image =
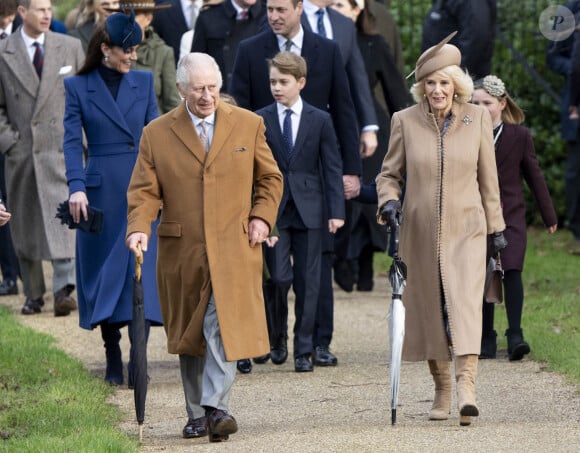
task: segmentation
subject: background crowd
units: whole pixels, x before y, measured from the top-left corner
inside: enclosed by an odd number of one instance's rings
[[[210,365],[188,360],[200,350],[180,347],[184,312],[169,350],[180,354],[188,420],[183,436],[224,440],[238,428],[227,413],[228,386],[217,402],[190,381],[215,381],[215,375],[233,377],[225,363],[235,361],[240,372],[250,372],[255,351],[262,353],[253,362],[283,364],[288,355],[288,291],[293,288],[297,296],[293,351],[296,371],[312,371],[314,366],[336,366],[339,358],[331,351],[334,313],[333,280],[342,291],[373,291],[373,254],[387,251],[387,225],[400,210],[408,218],[401,244],[409,250],[421,246],[416,236],[435,238],[434,231],[423,232],[426,217],[408,215],[411,209],[429,209],[414,200],[430,200],[416,184],[423,164],[413,160],[414,144],[404,138],[408,122],[419,125],[422,117],[395,113],[423,108],[436,119],[434,144],[456,134],[454,115],[466,123],[482,121],[482,160],[495,164],[478,175],[488,228],[474,245],[478,259],[504,248],[505,286],[509,328],[506,332],[510,360],[519,360],[531,350],[523,337],[522,320],[526,214],[522,176],[536,199],[544,224],[552,234],[559,223],[536,157],[532,133],[520,125],[525,117],[508,93],[500,77],[491,76],[498,10],[495,0],[434,0],[424,17],[421,50],[411,97],[405,76],[400,35],[388,1],[368,0],[81,0],[62,23],[55,18],[51,0],[1,0],[0,15],[0,296],[24,291],[23,316],[41,313],[46,301],[42,261],[52,262],[54,316],[66,316],[78,308],[81,328],[101,328],[107,360],[106,381],[118,385],[124,382],[119,330],[127,325],[131,336],[131,253],[125,246],[128,204],[126,199],[144,128],[162,114],[167,127],[177,127],[168,119],[173,115],[193,121],[198,134],[182,140],[192,150],[202,144],[207,152],[224,147],[223,115],[232,115],[257,132],[267,125],[266,138],[284,178],[284,192],[271,180],[268,185],[275,193],[260,217],[260,207],[266,197],[259,189],[251,195],[256,222],[243,226],[256,247],[274,234],[282,239],[277,248],[264,246],[265,271],[247,278],[260,278],[260,294],[252,294],[250,307],[263,300],[265,314],[248,318],[261,329],[252,333],[220,305],[218,277],[203,275],[201,306],[206,316],[192,313],[203,331],[219,317],[234,335],[247,335],[248,345],[232,349],[232,338],[223,332]],[[495,358],[496,333],[493,327],[493,307],[475,296],[486,265],[462,279],[464,286],[448,288],[445,269],[420,290],[412,276],[408,300],[434,298],[434,313],[442,307],[444,324],[413,337],[405,348],[409,360],[428,360],[437,391],[432,417],[439,420],[448,414],[448,367],[442,350],[457,356],[456,373],[475,382],[476,358]],[[128,244],[136,252],[136,242],[145,244],[147,320],[150,325],[167,324],[174,314],[168,306],[175,282],[155,268],[157,235],[167,244],[182,234],[174,193],[161,190],[175,183],[149,169],[158,151],[154,140],[148,157],[140,157],[141,174],[131,184],[133,196],[149,200],[147,212],[131,222],[142,228],[128,233],[147,233]],[[562,98],[562,134],[568,152],[565,164],[566,216],[560,220],[572,233],[570,252],[580,254],[580,142],[577,107],[580,102],[580,30],[548,45],[546,55],[549,68],[567,78]],[[275,77],[290,75],[300,94],[289,103],[274,89],[271,60],[282,51],[302,57],[304,72],[275,65]],[[54,218],[59,204],[68,200],[73,225],[88,219],[89,206],[105,212],[102,233],[68,229]],[[332,131],[332,150],[318,137],[303,144],[299,134],[311,107]],[[262,155],[263,143],[233,143],[241,173],[246,149],[266,171],[272,171]],[[453,312],[455,292],[472,295],[470,316]],[[431,269],[441,256],[418,259],[414,252],[406,252],[415,269]],[[322,154],[322,170],[299,155],[302,147]],[[470,318],[459,329],[478,333],[474,347],[472,334],[454,334],[448,320]],[[205,172],[213,159],[201,152],[203,188],[214,187]],[[461,396],[466,418],[477,414],[474,398]],[[237,106],[220,107],[219,93],[231,95]],[[255,125],[240,109],[258,112],[264,119]],[[566,3],[580,24],[580,0]],[[422,350],[424,338],[440,340],[439,348]],[[285,261],[291,256],[309,268],[292,270]],[[280,196],[283,204],[272,220],[271,205]],[[326,221],[344,218],[344,226],[326,228]],[[323,192],[314,211],[302,207]],[[411,313],[409,326],[427,322]],[[259,178],[239,185],[244,194]],[[207,234],[218,226],[205,223],[199,227]],[[439,97],[451,97],[445,108],[438,108]],[[446,68],[461,67],[466,80]],[[507,247],[502,241],[490,234],[506,233]],[[331,164],[335,173],[318,180]],[[267,326],[267,346],[263,346],[263,324]],[[314,212],[325,227],[308,219]],[[475,180],[466,180],[464,197]],[[441,209],[435,218],[446,227]],[[161,316],[157,292],[158,279],[161,293]]]

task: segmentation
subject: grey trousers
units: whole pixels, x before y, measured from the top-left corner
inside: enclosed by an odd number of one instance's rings
[[[204,318],[203,329],[207,346],[205,357],[192,356],[183,354],[179,355],[181,375],[188,417],[194,419],[205,415],[204,405],[227,411],[232,388],[236,373],[236,361],[227,361],[221,338],[214,297],[212,293]]]
[[[38,260],[31,260],[24,258],[19,258],[20,269],[22,278],[24,293],[27,298],[32,299],[37,299],[43,297],[46,289],[42,265],[42,261]],[[51,260],[53,271],[53,292],[57,292],[69,284],[76,286],[75,261],[72,257],[67,259],[59,259]]]

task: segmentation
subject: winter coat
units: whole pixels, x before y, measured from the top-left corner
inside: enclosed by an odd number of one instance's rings
[[[446,334],[442,306],[442,297],[447,309],[451,348],[455,355],[478,354],[480,350],[482,317],[482,298],[485,275],[486,243],[487,235],[505,229],[501,210],[490,115],[484,108],[470,104],[453,103],[449,127],[442,139],[434,115],[429,112],[428,100],[393,115],[389,148],[377,180],[378,206],[382,208],[389,200],[400,199],[403,183],[406,191],[403,204],[403,222],[400,227],[400,254],[408,268],[407,286],[402,297],[406,310],[405,337],[403,359],[414,361],[433,359],[446,360],[451,356]]]
[[[159,114],[164,114],[176,107],[179,103],[181,99],[177,90],[176,83],[176,73],[173,50],[155,33],[150,29],[145,32],[145,39],[139,46],[137,50],[137,61],[132,62],[132,69],[152,71],[154,78],[154,84]]]
[[[157,116],[156,100],[153,91],[153,79],[151,73],[131,70],[121,78],[116,100],[112,96],[97,69],[89,73],[69,78],[65,82],[66,94],[64,154],[66,159],[67,179],[71,194],[78,191],[85,191],[90,206],[103,210],[104,223],[103,230],[100,234],[78,231],[76,251],[77,289],[79,309],[79,323],[82,328],[91,329],[105,320],[112,323],[126,323],[132,319],[134,256],[124,242],[127,223],[127,204],[126,193],[137,156],[139,143],[143,127]],[[151,243],[151,248],[144,255],[143,277],[145,318],[155,324],[162,324],[155,279],[156,246]],[[83,156],[83,135],[88,143],[86,162]]]
[[[65,165],[63,153],[63,121],[65,101],[64,79],[75,74],[84,62],[84,54],[79,40],[59,33],[45,32],[44,61],[41,80],[38,78],[21,35],[21,28],[18,29],[6,39],[0,41],[0,152],[5,153],[5,169],[9,209],[12,213],[11,230],[17,256],[32,260],[47,260],[73,258],[75,254],[75,233],[59,223],[55,216],[59,204],[68,199],[68,189],[65,176]]]
[[[548,227],[558,223],[557,218],[548,189],[537,160],[532,138],[529,130],[522,126],[511,124],[505,124],[496,144],[496,162],[498,171],[501,201],[503,214],[506,224],[505,237],[508,243],[507,247],[501,252],[502,266],[504,270],[523,270],[527,239],[526,206],[522,183],[524,179],[536,201],[544,223]]]
[[[158,232],[157,278],[162,315],[168,340],[168,353],[204,356],[206,344],[203,333],[203,321],[210,296],[213,292],[226,357],[229,361],[266,354],[270,350],[262,291],[262,246],[249,247],[248,222],[254,217],[262,219],[273,227],[282,193],[282,176],[265,140],[263,120],[252,112],[221,102],[217,110],[213,137],[208,154],[204,149],[183,101],[177,108],[154,121],[144,129],[138,158],[128,192],[129,207],[127,235],[136,232],[150,233],[150,224],[157,214],[159,202],[164,202]]]

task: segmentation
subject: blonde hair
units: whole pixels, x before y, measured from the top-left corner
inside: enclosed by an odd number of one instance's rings
[[[510,96],[502,80],[494,75],[490,75],[478,80],[475,83],[475,89],[482,89],[487,93],[500,101],[505,99],[506,105],[501,114],[502,121],[507,124],[519,124],[523,123],[525,119],[525,115],[523,111]]]
[[[467,72],[463,70],[457,65],[450,65],[432,73],[441,73],[452,80],[454,87],[454,102],[462,103],[466,103],[470,101],[473,93],[474,88],[473,81]],[[421,102],[425,96],[425,81],[431,74],[413,84],[410,91],[416,103]]]

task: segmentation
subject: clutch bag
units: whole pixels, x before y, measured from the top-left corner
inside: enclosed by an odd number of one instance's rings
[[[79,229],[86,232],[100,234],[103,228],[103,211],[97,208],[91,206],[87,206],[88,219],[86,221],[82,215],[79,223],[75,223],[70,213],[68,200],[67,200],[60,204],[57,210],[56,218],[60,219],[62,224],[67,225],[69,229]]]

